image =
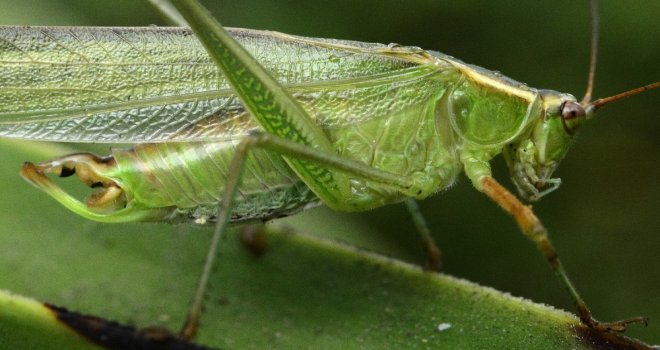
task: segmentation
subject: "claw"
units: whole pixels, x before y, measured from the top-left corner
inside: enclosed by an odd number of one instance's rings
[[[628,324],[642,323],[646,326],[648,326],[648,317],[635,317],[614,322],[602,323],[590,317],[582,320],[582,322],[587,326],[600,332],[608,332],[623,333],[626,329]]]

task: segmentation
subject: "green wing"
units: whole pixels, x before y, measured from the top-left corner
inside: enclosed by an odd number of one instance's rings
[[[258,128],[190,30],[181,28],[0,27],[0,137],[56,141],[130,143],[176,141],[222,141],[236,138]],[[274,32],[233,29],[229,32],[284,86],[323,127],[329,128],[362,122],[403,109],[416,102],[409,93],[401,94],[402,89],[420,91],[419,101],[423,101],[429,85],[438,84],[438,67],[407,59],[404,55],[387,54],[387,45],[325,39],[314,39],[292,36]],[[397,97],[405,95],[408,100],[396,102]],[[448,63],[443,70],[454,69]]]

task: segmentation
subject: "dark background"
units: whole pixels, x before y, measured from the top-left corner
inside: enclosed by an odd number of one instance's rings
[[[660,116],[657,110],[659,90],[610,105],[584,127],[578,141],[556,174],[564,180],[561,188],[533,206],[548,228],[570,275],[597,316],[605,321],[640,315],[651,317],[650,327],[633,326],[628,333],[651,343],[660,343],[660,242],[658,209],[660,205]],[[532,86],[572,93],[580,98],[585,88],[588,64],[590,18],[587,2],[563,1],[521,3],[517,1],[339,1],[327,2],[301,1],[253,1],[205,1],[224,25],[274,30],[301,35],[414,45],[442,52],[502,73]],[[540,302],[571,310],[570,301],[537,252],[518,232],[512,220],[486,198],[472,188],[463,176],[456,187],[420,203],[444,252],[444,272]],[[657,25],[660,2],[641,1],[601,1],[600,53],[594,96],[607,96],[660,79],[660,32]],[[424,259],[405,208],[398,205],[361,214],[336,214],[320,208],[300,216],[301,226],[316,233],[338,236],[355,244],[418,263]],[[0,24],[138,26],[163,23],[142,1],[76,1],[0,0]],[[495,174],[506,186],[511,187],[503,161],[496,159]]]

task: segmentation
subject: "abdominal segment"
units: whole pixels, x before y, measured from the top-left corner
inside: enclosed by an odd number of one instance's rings
[[[194,143],[190,144],[176,143],[147,144],[139,145],[131,149],[114,149],[112,153],[117,163],[117,172],[114,176],[136,205],[155,207],[172,207],[171,214],[164,220],[171,221],[191,221],[200,222],[213,221],[228,177],[237,175],[227,173],[237,142],[220,142],[218,143]],[[302,209],[307,205],[313,205],[318,200],[308,187],[293,173],[280,155],[261,150],[254,150],[248,155],[237,192],[231,217],[231,221],[265,220],[288,215]]]

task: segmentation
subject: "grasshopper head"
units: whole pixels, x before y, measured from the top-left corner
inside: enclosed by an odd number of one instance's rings
[[[571,95],[546,90],[541,92],[542,106],[541,116],[532,127],[531,134],[519,142],[511,144],[504,150],[504,155],[510,170],[512,178],[520,193],[525,199],[533,201],[538,200],[544,195],[556,189],[561,183],[560,179],[551,177],[560,162],[564,157],[571,145],[579,128],[591,113],[586,111],[584,107]]]

